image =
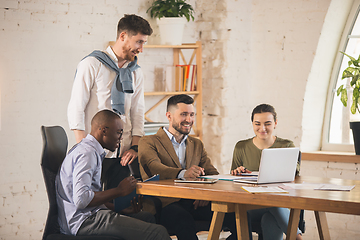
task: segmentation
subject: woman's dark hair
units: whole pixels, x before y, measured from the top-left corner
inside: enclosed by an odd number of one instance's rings
[[[277,116],[277,114],[274,107],[268,104],[261,104],[257,106],[253,109],[251,117],[251,122],[253,122],[253,119],[255,114],[268,112],[272,114],[274,118],[274,122],[276,122]]]
[[[123,32],[127,32],[128,35],[133,36],[138,34],[139,33],[141,34],[150,36],[151,35],[153,31],[148,21],[141,17],[134,14],[128,15],[130,14],[126,14],[121,18],[118,23],[117,30],[117,37],[119,37],[120,33]]]

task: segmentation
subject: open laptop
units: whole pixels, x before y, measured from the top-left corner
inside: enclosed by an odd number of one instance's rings
[[[233,181],[235,182],[241,183],[260,184],[274,183],[285,182],[290,182],[294,180],[296,171],[297,163],[299,156],[299,148],[271,148],[267,149],[263,149],[262,152],[258,176],[255,180],[253,176],[251,179],[237,179]]]

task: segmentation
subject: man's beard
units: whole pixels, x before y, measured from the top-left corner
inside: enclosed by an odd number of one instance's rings
[[[180,124],[174,123],[173,122],[172,126],[175,130],[184,135],[188,135],[189,134],[191,130],[192,124],[189,123],[189,125],[191,125],[188,132],[181,129],[181,122]],[[187,122],[186,124],[188,124]]]
[[[135,55],[134,57],[131,53],[133,52],[130,50],[128,50],[124,45],[123,48],[122,47],[124,54],[125,52],[125,56],[124,59],[128,61],[132,61],[131,62],[135,60]]]

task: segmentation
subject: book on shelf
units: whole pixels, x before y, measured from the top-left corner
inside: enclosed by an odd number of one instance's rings
[[[175,74],[177,78],[176,84],[177,86],[176,90],[179,91],[195,91],[196,87],[196,78],[197,66],[195,65],[176,65],[175,68],[176,66]]]

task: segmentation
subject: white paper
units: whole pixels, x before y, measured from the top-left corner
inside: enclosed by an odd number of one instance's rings
[[[241,188],[248,192],[253,193],[287,193],[289,192],[285,190],[278,187],[260,186],[254,187],[250,187],[244,186]]]
[[[331,184],[321,184],[323,185],[314,189],[315,190],[321,190],[338,191],[351,191],[355,186],[356,185],[348,186],[339,185]]]
[[[283,185],[285,189],[310,189],[312,190],[319,187],[323,185],[324,184],[307,183],[284,183]]]
[[[346,186],[333,184],[311,183],[284,183],[283,186],[280,186],[281,188],[286,189],[302,189],[321,190],[340,191],[348,191],[352,190],[355,186],[356,185],[350,186]]]

